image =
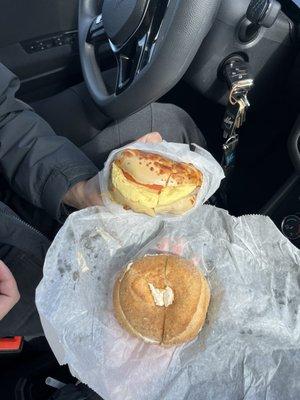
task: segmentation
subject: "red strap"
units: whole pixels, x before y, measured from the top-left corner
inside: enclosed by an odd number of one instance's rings
[[[0,338],[0,353],[3,352],[17,352],[21,351],[23,343],[23,337],[21,336],[14,336],[16,337]]]

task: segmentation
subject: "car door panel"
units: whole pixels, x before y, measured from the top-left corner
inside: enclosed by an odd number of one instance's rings
[[[49,83],[62,87],[82,79],[77,44],[77,28],[78,0],[1,0],[0,25],[0,61],[18,75],[22,82],[21,93],[27,101],[36,99],[33,92],[38,89],[40,98],[49,94]],[[73,41],[63,40],[62,42],[55,40],[59,37],[65,37],[67,32],[72,37]],[[36,47],[34,52],[29,51],[32,43]],[[45,88],[45,93],[42,93],[41,88]],[[46,41],[48,47],[42,45]]]
[[[0,27],[0,47],[47,34],[75,29],[77,29],[77,20],[78,0],[1,0]]]

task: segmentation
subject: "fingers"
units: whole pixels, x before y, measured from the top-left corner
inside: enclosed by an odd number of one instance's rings
[[[157,245],[157,249],[160,251],[165,252],[169,252],[175,254],[179,256],[184,257],[185,248],[187,244],[185,240],[181,238],[176,241],[172,241],[168,238],[167,237],[163,237],[159,242]],[[193,264],[197,266],[200,262],[200,258],[198,256],[194,256],[189,259],[193,262]]]
[[[84,195],[85,203],[86,201],[85,207],[94,206],[99,206],[103,205],[100,189],[99,179],[98,175],[96,175],[88,181],[87,182],[85,188]]]
[[[151,132],[141,137],[136,141],[138,142],[147,143],[151,143],[153,144],[162,142],[162,136],[157,132]]]
[[[63,201],[66,205],[70,206],[76,209],[83,209],[89,207],[103,205],[100,190],[99,179],[97,175],[87,181],[83,181],[79,182],[70,189],[64,196]]]
[[[9,295],[9,292],[6,292],[11,290],[11,286],[15,286],[16,288],[16,284],[13,276],[11,272],[4,262],[0,260],[0,293],[5,295]]]
[[[172,241],[166,237],[163,237],[157,245],[158,250],[163,251],[171,252],[180,256],[182,256],[184,252],[184,247],[186,246],[186,242],[182,239],[177,240],[176,242],[174,241]]]
[[[8,313],[19,300],[20,296],[15,279],[6,265],[0,260],[0,320]]]

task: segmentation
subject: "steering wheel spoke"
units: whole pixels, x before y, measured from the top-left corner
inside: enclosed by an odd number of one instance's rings
[[[146,65],[150,62],[151,54],[157,39],[158,31],[168,4],[168,0],[160,0],[158,3],[157,0],[149,0],[147,8],[142,21],[138,28],[136,30],[122,46],[114,45],[111,40],[110,43],[111,47],[116,57],[118,65],[118,74],[115,93],[118,94],[125,90],[135,79]]]
[[[141,39],[137,39],[130,41],[120,48],[119,49],[111,43],[111,47],[116,57],[117,62],[118,66],[118,74],[116,84],[116,89],[115,91],[117,95],[124,90],[125,90],[128,85],[130,85],[141,70],[145,61],[146,54],[148,41],[147,39],[147,35],[144,35]]]
[[[100,14],[96,17],[95,17],[91,24],[90,28],[87,35],[86,42],[95,45],[96,43],[100,43],[106,41],[107,39],[104,28],[102,14]]]

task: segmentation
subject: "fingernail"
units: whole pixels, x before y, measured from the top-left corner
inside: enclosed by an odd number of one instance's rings
[[[153,132],[148,134],[147,133],[146,141],[152,143],[158,143],[162,141],[162,139],[161,135],[157,132]]]

